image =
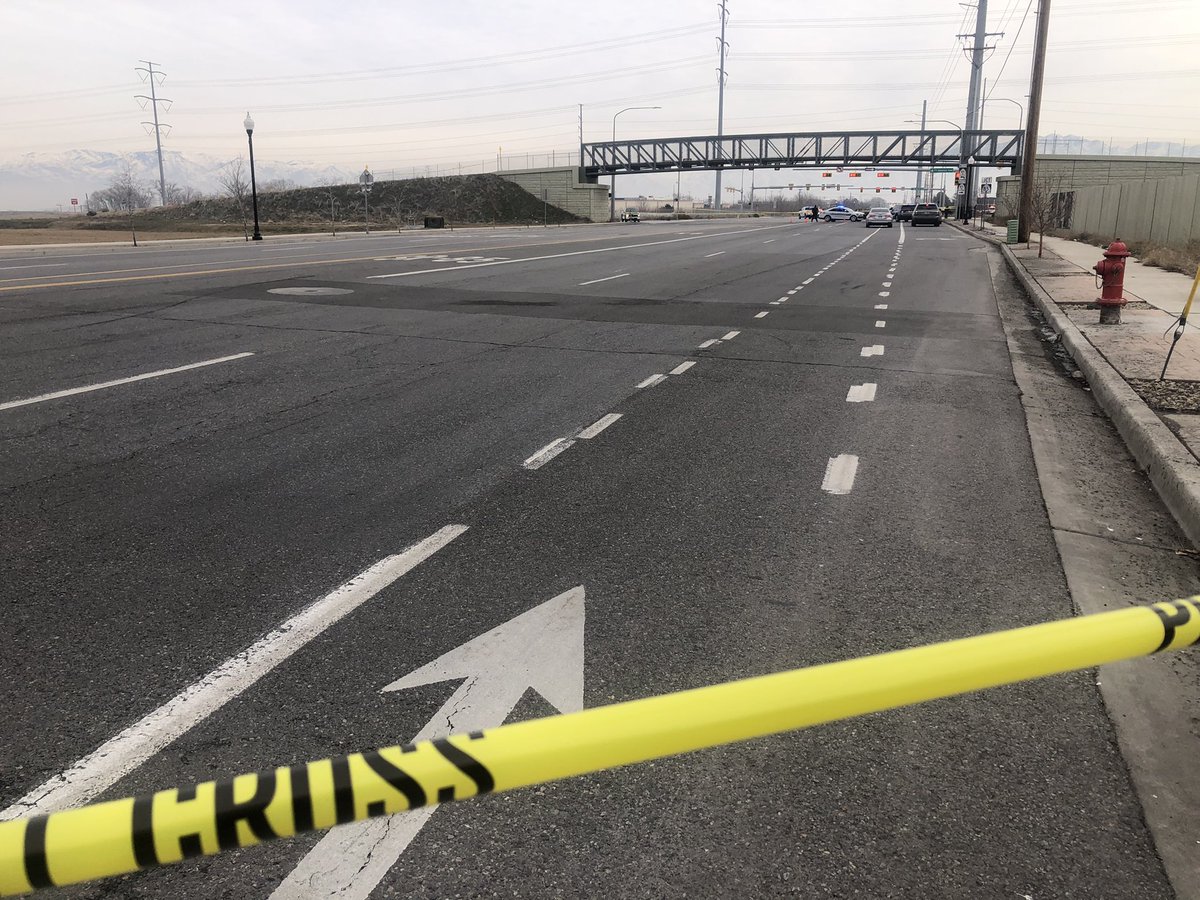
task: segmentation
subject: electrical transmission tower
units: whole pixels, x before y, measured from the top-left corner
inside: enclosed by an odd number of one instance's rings
[[[725,69],[725,59],[728,47],[725,37],[728,18],[727,0],[721,0],[719,7],[720,21],[718,83],[717,157],[719,161],[723,155],[722,151],[724,90],[727,77],[727,73]],[[718,164],[715,180],[714,209],[719,210],[721,205],[722,175],[722,170]]]
[[[135,99],[147,101],[152,109],[153,122],[142,122],[143,126],[153,129],[156,142],[157,155],[160,180],[160,194],[162,205],[166,206],[166,195],[163,156],[161,141],[161,129],[166,128],[170,130],[170,125],[160,124],[158,113],[158,103],[166,103],[168,111],[172,101],[165,98],[158,98],[156,92],[157,83],[161,83],[161,79],[165,78],[165,74],[155,68],[156,63],[144,60],[140,60],[145,66],[136,67],[135,71],[145,73],[145,80],[149,82],[151,95],[136,95]]]

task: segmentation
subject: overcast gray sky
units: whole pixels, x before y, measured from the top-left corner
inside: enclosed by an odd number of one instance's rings
[[[368,163],[376,173],[427,166],[475,168],[504,154],[566,154],[578,145],[578,103],[583,103],[586,140],[610,137],[613,112],[627,105],[662,106],[621,116],[618,135],[628,137],[714,132],[717,5],[713,0],[615,0],[584,4],[560,0],[333,2],[120,0],[2,0],[0,30],[5,36],[0,93],[0,159],[79,148],[120,152],[153,148],[133,95],[146,91],[133,70],[139,59],[154,59],[167,75],[159,90],[174,103],[163,119],[173,126],[165,145],[182,153],[233,157],[244,149],[243,117],[248,108],[257,120],[256,155],[331,164],[353,172]],[[931,118],[963,121],[968,69],[954,34],[968,30],[973,11],[952,0],[806,2],[802,0],[730,0],[726,132],[901,127],[929,100]],[[1148,138],[1199,146],[1200,0],[1054,0],[1042,129],[1128,143]],[[1018,107],[999,97],[1025,102],[1034,24],[1031,0],[990,0],[989,31],[1002,31],[984,69],[995,98],[986,111],[987,124],[1017,127]]]

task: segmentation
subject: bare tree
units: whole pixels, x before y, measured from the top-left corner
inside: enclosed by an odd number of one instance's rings
[[[277,178],[265,182],[260,185],[258,189],[260,194],[267,193],[275,193],[297,189],[298,185],[295,181],[285,178]]]
[[[165,186],[165,205],[181,205],[197,201],[203,199],[202,193],[188,186],[182,186],[168,181]]]
[[[1057,179],[1044,178],[1035,179],[1032,190],[1031,215],[1030,226],[1039,233],[1039,258],[1043,256],[1044,248],[1044,238],[1047,231],[1064,226],[1067,207],[1067,197],[1061,189],[1062,181],[1061,177]]]
[[[247,204],[250,198],[251,187],[248,180],[246,163],[244,157],[239,156],[226,165],[219,176],[218,181],[224,195],[230,198],[235,202],[242,221],[245,240],[250,240],[248,224]]]
[[[138,246],[135,226],[132,214],[134,210],[148,207],[152,202],[152,196],[149,188],[134,177],[131,165],[125,163],[123,169],[106,188],[91,194],[89,200],[90,205],[106,211],[127,213],[134,247]]]
[[[127,164],[106,188],[91,194],[90,202],[102,210],[120,212],[130,212],[134,210],[148,207],[153,202],[150,190],[133,176],[132,168]]]

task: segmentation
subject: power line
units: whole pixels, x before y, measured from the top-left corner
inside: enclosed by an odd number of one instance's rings
[[[183,81],[177,83],[189,87],[233,87],[330,83],[440,73],[524,62],[534,62],[648,43],[654,43],[708,31],[708,24],[694,24],[621,37],[527,51],[390,67],[322,73],[303,73],[287,76],[247,79],[226,79]]]

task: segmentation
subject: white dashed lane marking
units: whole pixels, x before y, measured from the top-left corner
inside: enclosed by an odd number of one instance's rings
[[[886,324],[885,320],[875,320],[875,328],[884,328]]]
[[[871,402],[875,400],[877,387],[876,383],[864,383],[863,385],[852,385],[846,397],[846,402],[856,403],[861,402]]]
[[[682,363],[674,369],[670,371],[669,375],[681,375],[696,364],[694,361],[687,361]]]
[[[766,317],[769,313],[769,311],[763,311],[756,314],[754,317],[760,319]]]
[[[703,342],[699,345],[699,349],[706,349],[721,342],[719,339],[710,339]]]
[[[862,357],[881,356],[884,354],[884,345],[871,345],[861,349],[860,354]]]
[[[611,425],[621,418],[623,414],[615,413],[608,413],[596,422],[586,428],[579,433],[578,437],[585,440],[594,438]]]
[[[574,440],[566,438],[558,438],[538,451],[523,462],[522,466],[529,470],[537,470],[574,444]]]
[[[662,382],[666,380],[666,375],[659,373],[649,377],[636,386],[639,389],[650,387]]]
[[[843,454],[829,459],[822,484],[822,491],[837,495],[843,495],[851,492],[856,476],[859,460],[857,456],[848,454]]]
[[[888,309],[888,304],[876,304],[873,309],[880,310],[884,310]]]
[[[740,331],[731,331],[724,335],[720,340],[726,341],[731,340],[739,335]]]

